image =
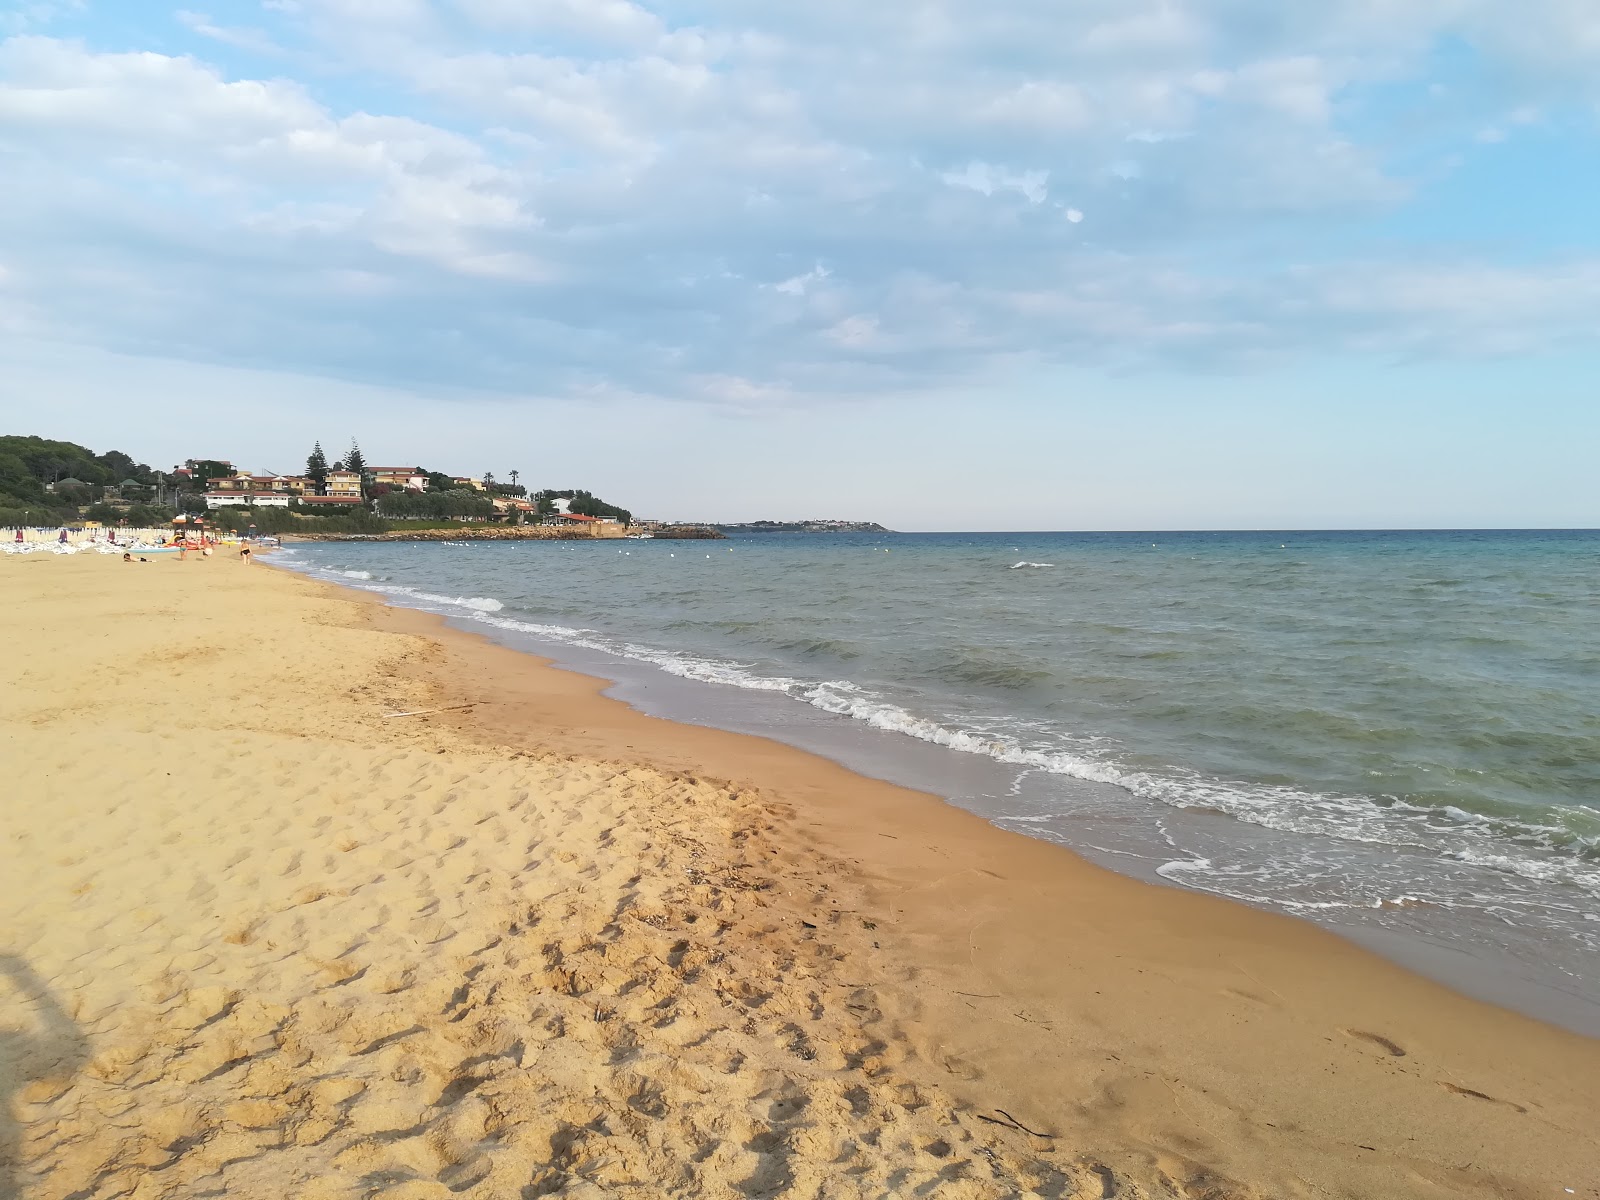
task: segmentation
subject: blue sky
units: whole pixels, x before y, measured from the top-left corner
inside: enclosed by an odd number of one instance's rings
[[[767,6],[723,0],[194,0],[192,9],[124,0],[23,0],[0,6],[0,406],[5,428],[118,447],[159,464],[202,452],[277,471],[296,467],[312,440],[451,471],[516,470],[541,486],[588,486],[641,512],[670,517],[861,516],[908,529],[1600,524],[1592,457],[1600,438],[1600,232],[1591,215],[1600,187],[1600,5],[1572,0],[890,0]]]

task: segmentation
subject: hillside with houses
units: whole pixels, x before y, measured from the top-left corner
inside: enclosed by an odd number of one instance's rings
[[[0,436],[0,525],[20,527],[61,525],[148,526],[165,524],[181,516],[208,521],[221,528],[253,529],[260,533],[350,534],[373,535],[442,528],[535,527],[555,533],[619,536],[635,523],[632,513],[581,489],[543,489],[529,493],[516,469],[499,479],[490,471],[475,476],[440,472],[415,463],[401,466],[369,465],[355,442],[344,455],[331,459],[317,442],[300,473],[244,467],[230,459],[193,457],[162,472],[115,450],[99,455],[77,444],[34,437]]]

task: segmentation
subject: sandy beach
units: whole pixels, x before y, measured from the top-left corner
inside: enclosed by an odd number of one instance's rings
[[[1600,1043],[1450,992],[1311,925],[1117,875],[943,804],[772,742],[648,718],[600,694],[602,685],[400,609],[234,556],[128,565],[108,555],[0,559],[0,762],[6,778],[0,880],[0,1197],[762,1197],[1600,1197]]]

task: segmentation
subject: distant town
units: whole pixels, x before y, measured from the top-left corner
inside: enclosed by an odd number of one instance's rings
[[[0,436],[0,527],[67,525],[149,527],[196,520],[222,529],[314,537],[436,538],[445,536],[502,537],[722,537],[728,532],[883,532],[876,523],[834,520],[762,521],[725,525],[635,518],[632,512],[581,489],[527,489],[520,471],[466,475],[438,472],[418,464],[368,465],[357,442],[333,458],[314,442],[302,471],[291,474],[245,467],[228,458],[191,457],[163,472],[116,450],[98,454],[80,445],[30,436]]]

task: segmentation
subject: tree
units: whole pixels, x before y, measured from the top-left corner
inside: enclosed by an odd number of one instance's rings
[[[452,478],[438,472],[428,472],[428,489],[435,491],[452,491],[456,486]]]
[[[343,468],[347,471],[358,474],[363,497],[365,497],[370,479],[368,470],[358,444],[353,438],[351,445],[343,461]]]
[[[509,474],[510,482],[513,488],[517,487],[520,476],[520,471],[513,469]]]
[[[306,476],[313,482],[315,495],[326,495],[326,485],[329,465],[325,454],[318,440],[306,462]]]
[[[486,490],[492,491],[494,486],[494,474],[490,471],[485,471],[482,477],[483,484]]]
[[[196,491],[206,490],[208,479],[232,476],[234,472],[229,464],[216,460],[196,460],[192,469],[191,479]]]
[[[579,515],[616,518],[625,524],[631,524],[631,511],[607,503],[585,490],[558,490],[544,489],[534,495],[541,514],[555,511],[554,500],[559,499],[569,500],[568,511]]]

